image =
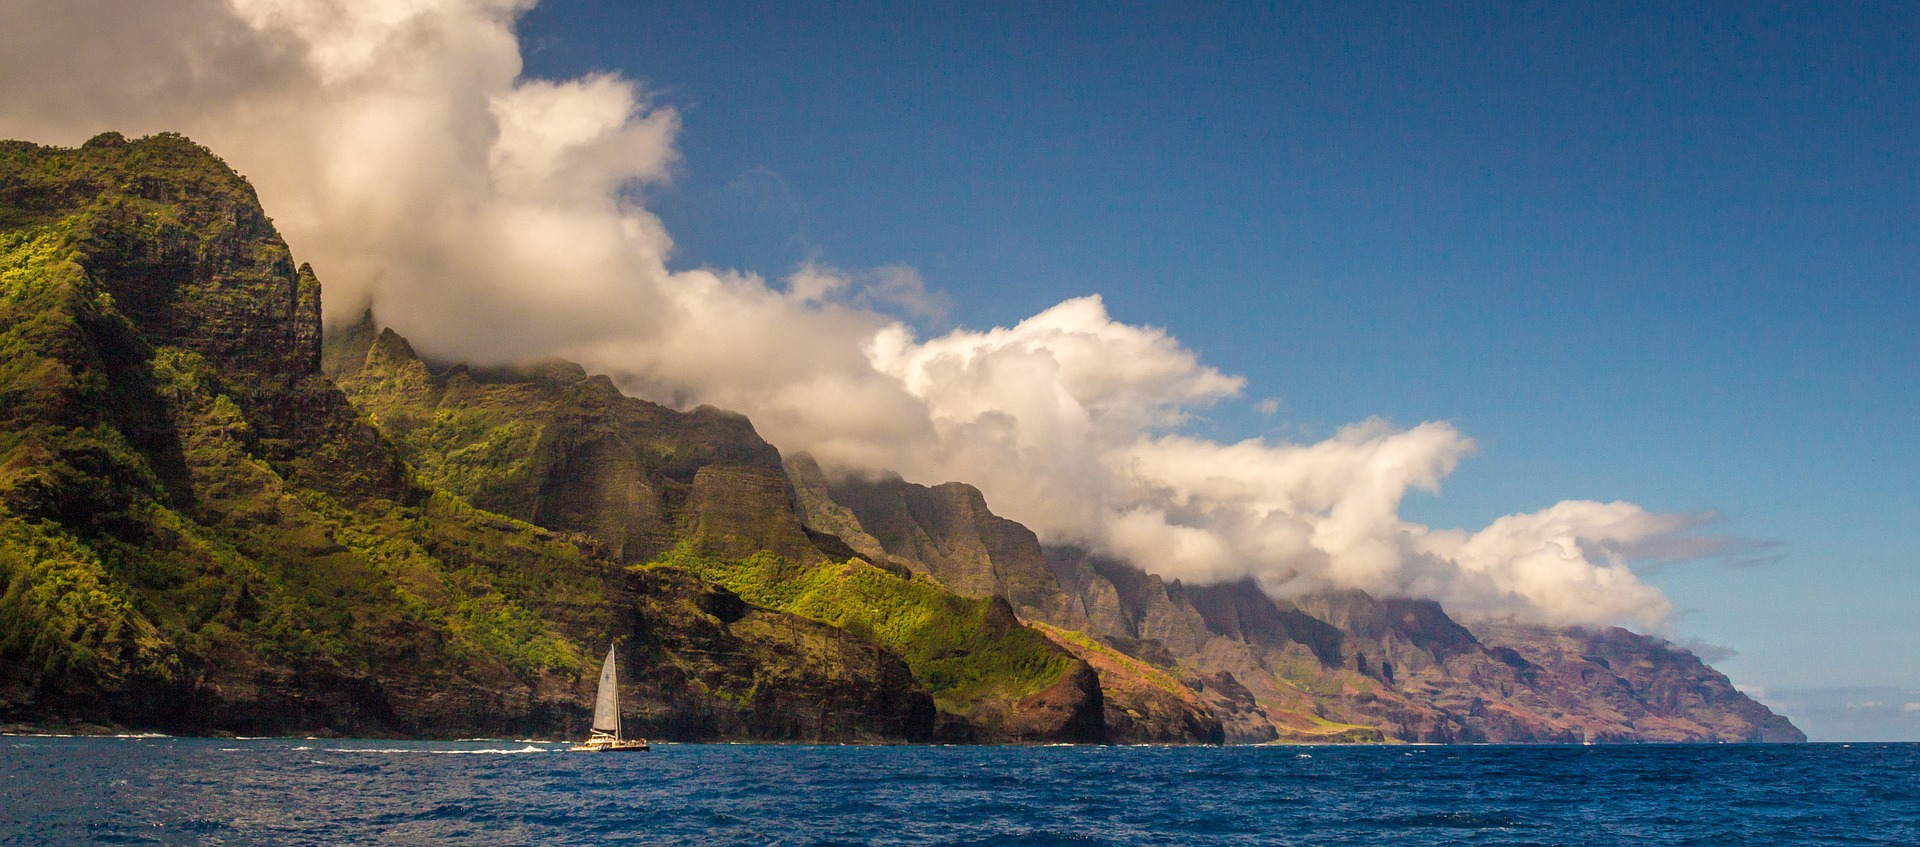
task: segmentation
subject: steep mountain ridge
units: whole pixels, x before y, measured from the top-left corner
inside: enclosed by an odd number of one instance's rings
[[[931,487],[909,484],[895,475],[868,481],[844,480],[824,486],[827,499],[849,511],[858,534],[872,539],[892,558],[966,596],[1003,596],[1021,616],[1083,629],[1085,622],[1058,587],[1036,535],[1024,525],[992,514],[978,488],[957,481]],[[801,456],[787,463],[787,473],[807,480],[797,485],[818,489],[817,467],[810,457]]]
[[[400,335],[375,329],[369,313],[326,339],[326,370],[424,478],[484,508],[554,530],[591,536],[623,564],[646,563],[672,547],[690,530],[699,542],[740,558],[764,550],[811,563],[825,560],[822,541],[844,551],[830,536],[810,537],[791,504],[795,499],[777,451],[758,437],[745,417],[709,407],[682,412],[623,395],[605,376],[590,376],[572,363],[552,362],[533,367],[478,370],[456,365],[434,373]]]
[[[1078,633],[1091,625],[1082,605],[1060,590],[1037,536],[1021,524],[991,514],[980,491],[961,482],[929,488],[908,483],[894,475],[870,480],[844,479],[831,482],[811,457],[800,453],[786,461],[808,523],[846,538],[866,556],[927,577],[964,596],[1002,598],[1023,620],[1042,623],[1050,640],[1092,665],[1103,692],[1103,707],[1110,737],[1119,741],[1218,743],[1226,738],[1218,718],[1199,693],[1167,672]]]
[[[1689,653],[1658,639],[1616,629],[1597,635],[1494,624],[1462,626],[1431,600],[1371,597],[1360,591],[1329,591],[1278,600],[1251,582],[1192,587],[1163,580],[1134,565],[1073,548],[1041,548],[1036,539],[1008,532],[971,488],[954,483],[926,488],[896,478],[827,480],[815,464],[788,461],[798,489],[824,491],[841,509],[816,503],[808,518],[833,520],[838,532],[871,539],[891,560],[942,579],[953,574],[961,593],[996,593],[1023,598],[1014,606],[1030,619],[1095,635],[1100,643],[1174,675],[1221,721],[1228,741],[1401,739],[1419,741],[1799,741],[1802,734]],[[988,543],[982,525],[1019,543]],[[1049,567],[1043,576],[1030,565],[1037,554]],[[1001,574],[1019,575],[1003,586]]]

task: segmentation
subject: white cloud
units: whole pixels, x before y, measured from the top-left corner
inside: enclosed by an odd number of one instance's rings
[[[1055,541],[1087,542],[1168,576],[1198,581],[1253,577],[1277,593],[1337,585],[1437,598],[1464,612],[1560,623],[1663,624],[1672,607],[1628,567],[1632,559],[1688,558],[1713,552],[1718,541],[1691,535],[1701,517],[1651,514],[1631,504],[1572,501],[1501,519],[1477,532],[1427,529],[1398,518],[1407,490],[1435,490],[1473,445],[1445,422],[1403,428],[1369,419],[1312,445],[1253,440],[1227,445],[1179,434],[1195,413],[1243,391],[1244,379],[1215,371],[1164,330],[1114,321],[1097,295],[1071,299],[1011,327],[953,331],[923,339],[892,315],[940,321],[947,305],[910,267],[846,271],[810,264],[776,285],[748,273],[669,269],[672,241],[641,195],[672,176],[680,117],[631,81],[605,74],[555,81],[523,78],[513,22],[530,4],[521,0],[423,0],[349,4],[322,0],[160,0],[138,4],[34,0],[0,9],[0,134],[71,145],[100,130],[187,132],[250,176],[298,256],[320,271],[331,316],[355,315],[366,302],[428,355],[492,362],[560,354],[616,376],[630,391],[674,404],[710,403],[747,412],[770,441],[848,469],[894,469],[923,482],[963,479],[980,485],[993,507]],[[1273,398],[1254,405],[1269,416],[1281,408]]]

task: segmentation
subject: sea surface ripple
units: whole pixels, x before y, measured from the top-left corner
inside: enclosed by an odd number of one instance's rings
[[[1920,845],[1920,744],[1674,746],[1040,747],[1017,748],[658,745],[645,754],[566,754],[562,745],[521,742],[409,742],[348,740],[0,737],[0,845],[133,844],[253,844],[1044,845]]]

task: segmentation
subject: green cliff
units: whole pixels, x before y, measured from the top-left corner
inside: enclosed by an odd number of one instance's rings
[[[190,732],[565,736],[583,733],[596,656],[611,638],[652,661],[627,687],[642,728],[672,737],[914,739],[932,735],[933,701],[896,656],[861,637],[782,613],[747,609],[727,591],[691,578],[629,574],[617,549],[480,509],[415,474],[392,443],[322,374],[318,280],[296,265],[244,180],[199,146],[170,134],[130,142],[108,133],[75,150],[0,143],[0,624],[0,722],[113,725]],[[813,721],[787,719],[796,703],[810,704]]]

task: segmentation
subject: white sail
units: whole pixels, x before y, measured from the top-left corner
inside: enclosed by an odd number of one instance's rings
[[[617,688],[617,674],[614,648],[611,644],[601,672],[592,729],[596,732],[603,732],[619,736],[619,712]]]

